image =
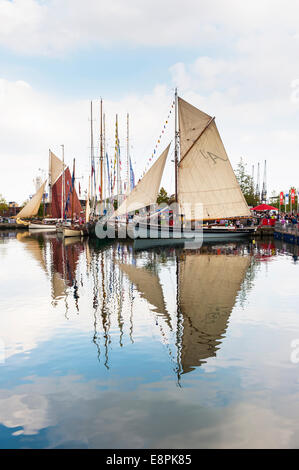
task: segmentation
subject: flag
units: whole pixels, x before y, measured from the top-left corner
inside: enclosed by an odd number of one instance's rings
[[[64,216],[65,220],[67,218],[67,214],[69,207],[70,201],[70,197],[74,189],[75,179],[75,170],[73,165],[73,172],[71,182],[71,186],[69,181],[67,181],[67,185],[69,186],[69,189],[67,198],[65,206]]]
[[[131,191],[135,186],[135,178],[133,169],[132,164],[131,157],[130,159],[130,183]]]
[[[109,192],[111,192],[110,174],[109,165],[109,160],[107,152],[106,153],[106,164],[107,168],[108,184]]]

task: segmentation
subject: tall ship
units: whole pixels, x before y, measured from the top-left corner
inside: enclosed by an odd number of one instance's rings
[[[37,191],[33,196],[14,218],[16,218],[18,223],[27,225],[30,230],[37,230],[56,231],[56,225],[58,220],[62,221],[69,218],[79,218],[82,212],[82,208],[75,188],[74,179],[71,175],[69,168],[64,163],[64,148],[62,161],[49,149],[49,175],[48,179],[49,185],[49,202],[47,210],[47,216],[45,219],[45,192],[47,180],[45,180]],[[44,201],[44,218],[42,221],[38,220],[25,221],[22,219],[32,219],[37,216],[42,200]]]
[[[99,221],[95,232],[99,238],[103,238],[103,223],[107,225],[107,237],[113,236],[113,227],[118,224],[118,234],[124,230],[123,218],[129,214],[135,214],[133,225],[125,223],[130,238],[172,239],[179,240],[223,240],[248,236],[256,230],[250,224],[250,210],[242,193],[219,133],[215,122],[215,118],[205,113],[178,96],[176,90],[175,97],[174,169],[175,182],[174,209],[157,210],[156,203],[164,170],[170,147],[170,143],[156,161],[117,209],[108,217]],[[231,221],[239,219],[239,227],[234,226]],[[136,218],[136,211],[140,212]]]

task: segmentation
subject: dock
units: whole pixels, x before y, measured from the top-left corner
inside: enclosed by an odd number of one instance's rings
[[[256,232],[255,231],[255,236],[258,238],[262,238],[273,237],[275,229],[274,226],[260,225],[259,227],[258,225]]]
[[[285,241],[290,243],[299,245],[299,233],[298,224],[292,225],[294,224],[288,224],[282,225],[281,223],[277,222],[274,228],[274,237],[277,239]]]

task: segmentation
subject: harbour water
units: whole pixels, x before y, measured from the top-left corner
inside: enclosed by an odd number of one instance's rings
[[[143,249],[129,242],[104,243],[97,240],[60,239],[53,233],[32,235],[27,232],[2,231],[0,239],[0,448],[188,448],[293,448],[299,446],[299,349],[298,247],[277,240],[205,245],[199,250],[166,247]]]

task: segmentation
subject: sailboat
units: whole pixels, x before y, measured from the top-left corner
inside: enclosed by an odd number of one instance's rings
[[[216,125],[215,118],[205,113],[178,96],[176,90],[175,95],[175,198],[176,206],[173,211],[166,211],[167,217],[166,225],[161,224],[161,217],[156,207],[144,217],[134,218],[135,223],[127,227],[129,236],[135,239],[140,238],[186,240],[223,240],[247,236],[256,230],[250,226],[237,228],[228,222],[237,219],[249,219],[251,214],[233,170]],[[170,143],[156,161],[114,213],[110,217],[110,226],[112,220],[155,204],[157,199],[159,189],[170,145]]]
[[[62,231],[63,237],[79,237],[84,235],[85,234],[84,227],[78,224],[75,224],[74,219],[74,212],[75,190],[75,159],[73,159],[73,174],[70,187],[69,190],[68,198],[66,204],[66,208],[70,207],[69,206],[70,198],[71,196],[71,225],[69,226],[62,226]]]
[[[34,195],[28,202],[20,211],[17,215],[12,217],[17,219],[17,223],[23,224],[25,223],[21,218],[30,218],[36,216],[38,213],[43,196],[45,191],[46,181],[45,180],[38,190]],[[50,222],[45,219],[43,222],[29,222],[26,224],[30,230],[32,229],[37,230],[56,231],[56,225]]]

